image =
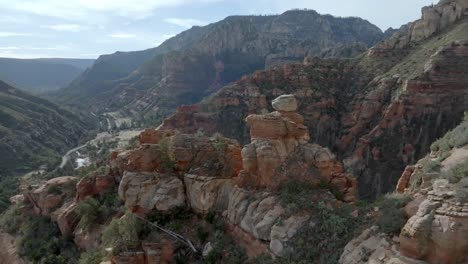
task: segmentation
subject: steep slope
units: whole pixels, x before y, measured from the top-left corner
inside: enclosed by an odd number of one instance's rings
[[[309,127],[312,141],[328,147],[338,154],[358,179],[358,192],[361,198],[372,198],[393,189],[405,165],[414,161],[426,153],[432,141],[456,125],[463,113],[468,107],[468,43],[462,39],[468,38],[468,23],[465,1],[444,1],[434,7],[423,9],[423,19],[404,27],[388,40],[379,44],[359,58],[346,60],[309,58],[301,64],[288,64],[276,69],[257,72],[225,87],[199,104],[179,108],[175,114],[164,122],[163,127],[193,133],[201,129],[208,133],[220,132],[227,136],[246,142],[250,139],[243,119],[250,113],[259,113],[272,110],[266,102],[282,94],[293,94],[299,99],[299,112],[304,115],[305,124]],[[450,23],[443,26],[436,26],[437,30],[423,39],[416,38],[421,30],[420,23],[429,28],[442,23],[438,20],[427,20],[428,13],[441,12],[440,19],[450,17]]]
[[[88,59],[22,59],[0,58],[0,79],[14,86],[35,94],[59,89],[67,85],[81,74],[87,67],[91,66],[94,60]]]
[[[36,169],[42,165],[51,165],[57,162],[60,156],[59,154],[76,145],[81,137],[85,135],[86,128],[84,123],[71,113],[47,101],[27,94],[0,81],[0,176],[12,172],[18,172]]]
[[[382,39],[383,35],[380,29],[366,21],[358,18],[338,18],[327,15],[321,15],[311,10],[297,10],[274,16],[234,16],[204,27],[193,28],[167,41],[157,48],[147,51],[147,61],[125,78],[126,70],[107,72],[114,64],[105,65],[105,58],[100,59],[91,70],[84,74],[80,80],[61,92],[62,96],[70,98],[66,102],[80,105],[106,107],[116,110],[125,107],[131,113],[156,114],[165,110],[171,110],[182,104],[194,103],[222,87],[222,86],[256,70],[274,67],[287,62],[300,61],[307,55],[337,56],[344,55],[353,55]],[[89,76],[100,68],[101,81],[91,81]],[[114,56],[109,56],[108,59],[115,60]]]
[[[394,200],[399,206],[393,209],[382,207],[377,225],[365,231],[347,245],[340,259],[340,264],[389,263],[414,264],[459,263],[467,263],[468,259],[468,134],[468,112],[463,122],[431,145],[431,152],[414,165],[407,166],[399,181],[395,193],[386,197]],[[368,252],[365,256],[360,252]],[[392,240],[391,235],[397,236]]]

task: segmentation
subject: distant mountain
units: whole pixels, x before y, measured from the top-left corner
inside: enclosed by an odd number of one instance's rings
[[[203,27],[194,27],[168,40],[156,48],[137,52],[117,53],[100,57],[95,64],[69,86],[59,91],[57,101],[79,107],[94,108],[95,111],[111,111],[124,109],[127,114],[149,116],[170,111],[182,104],[193,103],[217,90],[226,84],[254,71],[277,66],[284,63],[301,61],[307,56],[353,56],[381,40],[384,35],[380,29],[367,21],[359,18],[340,18],[329,15],[321,15],[311,10],[295,10],[272,16],[233,16]]]
[[[4,175],[11,172],[26,171],[36,169],[41,165],[51,165],[56,163],[59,159],[61,154],[67,150],[77,145],[80,138],[85,135],[86,125],[78,117],[62,108],[43,99],[37,98],[10,86],[4,82],[0,81],[0,176]]]
[[[95,60],[89,59],[63,59],[59,58],[55,59],[22,59],[0,58],[0,79],[12,85],[21,89],[35,94],[58,89],[67,85],[82,73],[85,69],[93,64]]]

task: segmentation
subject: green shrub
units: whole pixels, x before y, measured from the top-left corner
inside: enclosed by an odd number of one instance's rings
[[[338,263],[338,260],[345,246],[358,232],[361,224],[359,219],[351,216],[351,208],[346,206],[340,208],[334,209],[328,207],[322,201],[314,206],[314,217],[311,221],[311,224],[305,224],[296,234],[291,241],[292,251],[287,253],[286,257],[279,263],[304,263],[333,264]]]
[[[52,185],[47,189],[47,193],[49,194],[60,195],[62,194],[62,190],[60,186],[56,185]]]
[[[198,226],[197,226],[196,230],[196,234],[198,239],[201,243],[205,243],[210,234],[208,234],[210,233],[203,228],[204,227]]]
[[[15,235],[20,228],[22,223],[24,220],[24,218],[18,206],[11,206],[2,214],[0,216],[0,229],[10,234]]]
[[[49,218],[34,216],[35,217],[24,216],[23,222],[18,233],[19,237],[18,242],[19,254],[29,261],[35,263],[52,263],[57,264],[74,263],[77,258],[78,252],[72,241],[69,237],[62,237],[58,228]]]
[[[19,181],[19,177],[11,176],[4,176],[0,174],[0,214],[6,210],[10,207],[10,197],[18,193]]]
[[[313,200],[311,198],[312,192],[314,188],[312,184],[307,182],[290,181],[281,187],[279,196],[282,203],[284,207],[289,209],[293,213],[307,208],[311,208],[314,204]]]
[[[128,145],[126,147],[127,150],[136,149],[139,145],[139,137],[137,136],[132,138],[128,141]]]
[[[118,196],[116,188],[111,188],[103,193],[94,197],[89,197],[82,201],[77,205],[77,213],[80,218],[78,225],[79,228],[88,229],[94,224],[101,220],[105,220],[115,214],[121,209],[122,203]]]
[[[426,173],[436,172],[440,171],[441,165],[440,161],[436,160],[433,160],[429,158],[424,158],[424,159],[420,161],[420,162],[423,167],[423,171]]]
[[[431,146],[431,150],[436,151],[443,151],[441,152],[449,151],[455,147],[461,147],[468,144],[468,124],[467,113],[465,113],[465,120],[458,126],[452,130],[448,132],[441,138],[434,142]]]
[[[205,263],[212,264],[224,263],[235,264],[239,264],[246,263],[247,257],[245,253],[229,235],[222,231],[216,231],[214,236],[215,238],[212,244],[213,249],[204,260]]]
[[[77,213],[80,218],[78,225],[79,228],[87,229],[93,224],[94,224],[99,217],[101,213],[100,209],[100,205],[99,201],[92,197],[88,197],[77,205]]]
[[[80,255],[80,259],[78,260],[78,264],[97,264],[101,263],[105,255],[102,250],[96,250],[94,251],[88,252],[84,252]]]
[[[449,173],[452,178],[453,178],[452,181],[457,182],[465,178],[468,178],[468,160],[465,161],[457,165],[450,169]]]
[[[403,208],[412,199],[408,196],[403,194],[391,194],[389,195],[385,195],[377,204],[380,208],[380,215],[377,221],[377,224],[381,230],[385,233],[393,235],[399,234],[402,228],[406,223],[407,221],[406,215]]]
[[[127,213],[125,216],[119,219],[113,219],[103,232],[102,237],[102,242],[105,247],[110,247],[115,248],[121,245],[126,245],[131,246],[139,244],[139,235],[144,226],[132,213]]]
[[[219,151],[224,151],[228,145],[228,143],[226,139],[219,134],[215,134],[212,138],[212,143],[215,149]]]

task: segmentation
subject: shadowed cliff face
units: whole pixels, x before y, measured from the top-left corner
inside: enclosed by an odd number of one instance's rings
[[[347,56],[354,56],[383,38],[383,34],[380,29],[366,21],[358,18],[338,18],[327,15],[321,15],[313,11],[297,10],[274,16],[237,16],[229,17],[219,22],[202,27],[193,28],[167,41],[157,48],[136,53],[120,53],[99,58],[95,65],[69,87],[59,92],[59,98],[65,103],[101,109],[107,107],[118,109],[126,108],[144,114],[150,114],[164,109],[172,110],[181,105],[195,103],[218,90],[225,85],[255,71],[270,68],[290,62],[301,62],[306,56],[313,55],[326,57]],[[131,63],[125,66],[126,59]]]
[[[430,143],[458,123],[463,113],[468,107],[468,42],[461,40],[468,37],[468,22],[464,15],[452,20],[451,24],[439,29],[428,37],[417,41],[410,41],[401,47],[390,46],[384,41],[360,58],[348,60],[307,58],[302,64],[288,64],[276,69],[257,72],[223,88],[214,95],[194,106],[179,108],[174,115],[164,121],[163,128],[176,128],[189,134],[201,129],[209,133],[218,131],[229,137],[236,138],[242,142],[249,142],[248,132],[242,120],[249,114],[270,111],[267,102],[282,94],[294,94],[298,99],[299,105],[298,112],[304,116],[305,124],[309,129],[312,142],[327,146],[344,159],[346,165],[358,179],[358,193],[361,198],[372,198],[393,189],[406,164],[412,163],[426,153]]]

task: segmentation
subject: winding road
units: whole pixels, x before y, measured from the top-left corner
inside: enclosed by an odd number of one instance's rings
[[[70,155],[74,152],[75,152],[87,146],[85,144],[72,149],[67,152],[62,158],[61,165],[60,163],[59,168],[62,169],[67,163],[70,159]]]

